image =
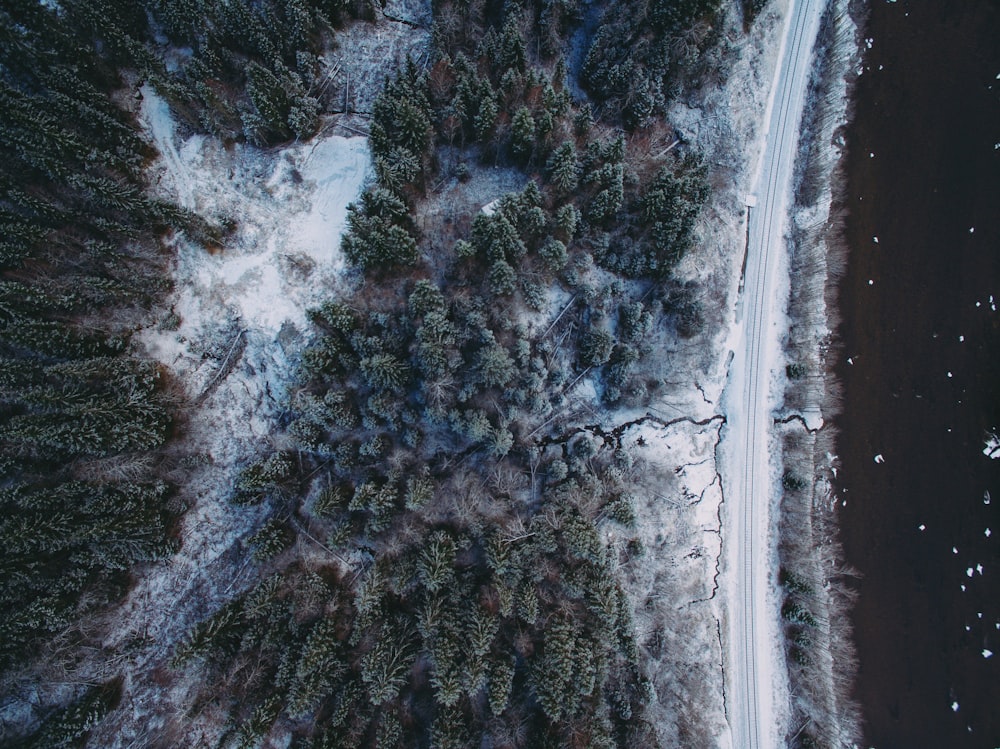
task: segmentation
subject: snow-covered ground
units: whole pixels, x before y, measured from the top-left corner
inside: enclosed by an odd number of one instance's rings
[[[848,0],[829,0],[820,33],[820,50],[815,63],[798,156],[795,203],[790,213],[790,271],[794,279],[789,300],[790,325],[784,345],[789,360],[806,372],[806,376],[785,382],[780,415],[785,422],[782,467],[812,481],[811,491],[788,495],[782,500],[784,531],[781,541],[782,562],[812,586],[815,593],[808,604],[817,621],[814,638],[818,645],[807,665],[788,664],[794,691],[795,722],[789,733],[808,723],[811,736],[821,743],[848,747],[860,742],[861,714],[849,692],[857,668],[849,613],[856,593],[844,581],[852,574],[844,559],[838,536],[838,511],[847,498],[838,498],[833,489],[839,463],[834,446],[833,418],[839,411],[842,393],[833,371],[834,359],[845,354],[836,344],[838,285],[844,269],[846,249],[841,246],[840,217],[834,210],[834,192],[843,186],[844,127],[849,120],[851,81],[863,72],[860,66],[860,35]],[[885,462],[881,454],[873,455],[875,463]]]
[[[345,264],[338,245],[346,225],[347,205],[358,197],[369,172],[366,139],[330,136],[268,152],[236,144],[230,151],[215,141],[196,134],[181,142],[166,105],[149,87],[144,87],[141,121],[162,156],[151,171],[159,192],[214,223],[228,222],[236,228],[211,252],[179,235],[173,240],[175,253],[169,310],[157,326],[140,331],[134,338],[144,354],[160,360],[189,400],[196,403],[182,437],[187,447],[201,451],[208,462],[223,472],[232,470],[250,450],[273,432],[272,420],[283,401],[307,325],[307,310],[336,291]]]
[[[125,704],[102,724],[90,745],[140,746],[147,736],[161,736],[184,703],[184,686],[164,687],[178,677],[163,670],[173,646],[192,625],[250,582],[240,540],[261,521],[261,510],[237,508],[227,500],[242,467],[277,434],[275,418],[286,403],[287,389],[306,338],[307,309],[336,292],[344,269],[339,240],[346,226],[347,205],[358,197],[370,170],[366,139],[323,135],[309,143],[264,151],[238,144],[229,149],[201,135],[181,137],[165,103],[148,87],[143,88],[140,121],[161,155],[150,171],[157,192],[214,223],[229,222],[235,229],[211,252],[181,236],[174,237],[173,291],[158,323],[133,337],[139,353],[160,360],[183,395],[185,419],[173,448],[184,471],[180,500],[188,509],[181,522],[182,547],[173,557],[144,571],[124,605],[113,612],[114,624],[104,645],[130,655],[123,663]]]
[[[620,570],[625,587],[634,602],[634,620],[639,649],[654,690],[647,717],[654,725],[659,746],[722,746],[728,733],[723,704],[722,633],[714,611],[717,605],[719,561],[721,551],[720,518],[722,491],[714,460],[722,419],[717,416],[700,423],[687,420],[663,423],[649,422],[631,427],[622,434],[622,444],[635,458],[633,489],[641,550],[631,552]]]

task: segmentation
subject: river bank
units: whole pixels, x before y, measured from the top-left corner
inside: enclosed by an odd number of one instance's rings
[[[1000,658],[988,654],[1000,650],[1000,557],[997,546],[1000,463],[983,456],[983,440],[1000,422],[1000,293],[1000,156],[999,49],[1000,7],[987,0],[960,3],[873,2],[865,35],[870,44],[855,92],[855,114],[848,136],[845,237],[851,256],[840,289],[842,355],[835,372],[844,389],[844,409],[836,421],[841,472],[835,482],[847,561],[861,572],[853,618],[860,669],[855,690],[865,718],[865,747],[994,747],[1000,739]]]

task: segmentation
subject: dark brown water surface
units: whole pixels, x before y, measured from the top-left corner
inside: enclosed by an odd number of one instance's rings
[[[856,116],[851,131],[848,187],[850,262],[842,287],[844,359],[838,370],[847,394],[839,443],[843,535],[848,561],[863,573],[854,617],[861,668],[856,693],[865,713],[865,746],[881,749],[1000,747],[1000,462],[982,455],[986,432],[1000,426],[1000,311],[1000,284],[1000,22],[1000,3],[995,0],[871,0],[866,68],[856,88]]]

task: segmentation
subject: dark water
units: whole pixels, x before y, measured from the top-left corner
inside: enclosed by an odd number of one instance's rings
[[[1000,427],[1000,312],[991,309],[991,294],[1000,310],[1000,145],[1000,2],[983,0],[871,0],[870,48],[857,90],[848,183],[850,263],[842,288],[843,341],[855,365],[839,365],[846,393],[840,443],[843,534],[848,561],[864,574],[854,616],[861,668],[856,694],[866,717],[865,746],[881,749],[1000,747],[1000,462],[982,455],[986,431]],[[984,648],[997,654],[985,659]]]

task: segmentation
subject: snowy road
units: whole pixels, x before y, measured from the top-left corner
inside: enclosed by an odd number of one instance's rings
[[[785,707],[780,633],[774,589],[776,578],[772,545],[772,503],[777,487],[770,451],[773,404],[772,380],[780,358],[779,344],[783,290],[787,284],[784,234],[791,195],[791,182],[813,48],[825,0],[790,0],[767,116],[767,135],[752,197],[748,198],[749,226],[745,274],[737,309],[733,359],[724,398],[727,421],[721,449],[727,515],[724,530],[729,575],[728,608],[728,642],[726,655],[727,709],[734,749],[769,749],[783,744]]]

